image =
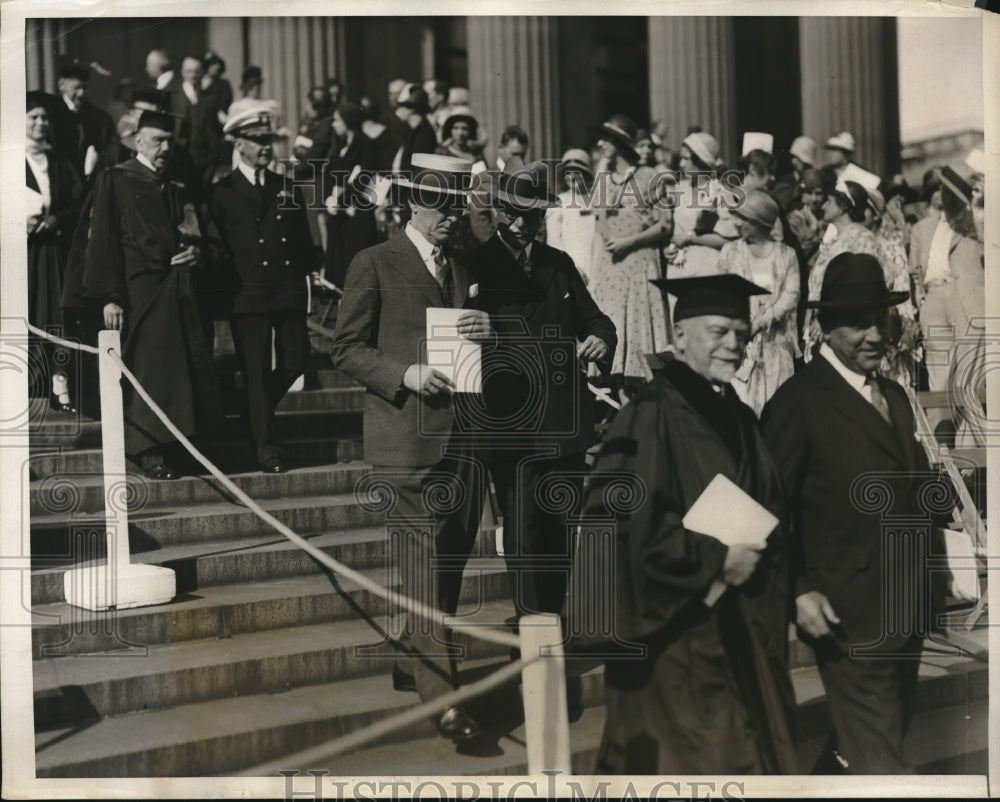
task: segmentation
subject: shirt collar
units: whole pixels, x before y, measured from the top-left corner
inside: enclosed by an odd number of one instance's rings
[[[257,173],[256,168],[250,166],[241,160],[237,161],[237,168],[244,176],[250,184],[256,186],[257,178]]]
[[[417,249],[423,261],[427,262],[433,259],[433,252],[436,246],[431,242],[409,222],[405,226],[404,232]]]
[[[511,244],[498,232],[497,236],[516,261],[518,261],[518,258],[521,251],[517,249]],[[529,242],[529,244],[522,250],[527,256],[530,261],[531,250],[533,243]]]
[[[867,377],[852,370],[845,365],[828,344],[824,342],[821,346],[819,352],[850,385],[857,391],[861,393],[867,382]]]
[[[151,162],[141,153],[137,153],[136,158],[140,163],[154,173],[159,178],[159,173]]]

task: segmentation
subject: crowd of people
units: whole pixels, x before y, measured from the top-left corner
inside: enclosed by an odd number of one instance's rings
[[[897,176],[883,179],[854,162],[858,144],[849,132],[834,133],[823,146],[802,135],[784,148],[767,132],[746,132],[737,165],[724,165],[717,137],[694,124],[677,143],[657,121],[648,131],[615,113],[559,158],[529,160],[532,142],[516,120],[497,133],[484,129],[469,91],[438,80],[390,82],[386,118],[376,97],[351,98],[336,78],[312,89],[296,132],[286,127],[280,99],[266,99],[261,69],[247,66],[235,95],[218,54],[184,58],[176,74],[167,52],[153,50],[143,79],[115,97],[117,119],[87,101],[88,67],[64,65],[57,95],[31,91],[26,98],[30,322],[93,343],[100,329],[122,330],[124,361],[186,436],[211,434],[220,416],[213,360],[214,320],[228,318],[246,391],[243,418],[263,472],[286,470],[274,419],[276,405],[306,368],[309,289],[320,277],[342,292],[331,349],[334,366],[365,386],[365,454],[374,471],[392,486],[406,556],[402,592],[453,614],[491,481],[497,495],[515,612],[563,614],[574,561],[568,537],[581,510],[616,521],[618,634],[647,647],[642,660],[607,661],[607,725],[597,767],[604,773],[797,773],[786,627],[794,621],[816,651],[838,740],[829,747],[852,772],[908,771],[902,748],[915,680],[914,659],[854,660],[851,646],[875,643],[894,658],[919,655],[918,609],[904,611],[906,626],[881,642],[883,565],[879,521],[851,504],[852,482],[867,471],[895,474],[899,508],[919,514],[917,478],[926,466],[903,385],[917,386],[922,347],[945,355],[925,363],[930,390],[944,390],[983,353],[983,155],[973,151],[966,172],[935,166],[914,189]],[[687,530],[683,517],[720,473],[779,521],[764,544],[725,543],[720,534]],[[451,633],[410,619],[393,674],[394,687],[433,700],[459,684]],[[462,394],[426,354],[427,309],[457,309],[456,330],[482,347],[482,393]],[[152,479],[176,478],[181,460],[175,440],[139,398],[126,388],[126,447]],[[65,412],[86,401],[86,390],[67,381],[83,370],[50,370],[32,391]],[[458,742],[477,738],[481,727],[463,707],[451,706],[436,721],[441,734]],[[641,484],[642,509],[608,511],[607,485],[625,475]],[[620,408],[597,451],[599,407],[587,385],[616,395]],[[977,433],[959,419],[949,442]],[[719,582],[726,593],[709,603],[705,594]],[[838,554],[857,562],[836,568]]]

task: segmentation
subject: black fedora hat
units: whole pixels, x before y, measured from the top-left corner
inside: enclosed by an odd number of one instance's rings
[[[488,189],[493,200],[519,209],[542,209],[561,205],[558,197],[550,193],[548,179],[548,165],[540,160],[524,166],[519,157],[514,156],[507,160],[502,171],[492,176],[488,184]]]
[[[890,291],[885,282],[883,269],[878,259],[870,254],[845,252],[837,255],[828,264],[824,275],[820,299],[806,303],[807,308],[828,309],[857,309],[891,307],[909,299],[909,293],[905,291]]]
[[[636,123],[629,117],[623,114],[613,114],[603,124],[593,129],[594,137],[609,140],[623,152],[628,160],[634,162],[639,160],[639,155],[636,149],[638,130]]]

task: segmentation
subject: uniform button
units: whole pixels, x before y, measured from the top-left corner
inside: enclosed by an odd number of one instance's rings
[[[282,219],[282,215],[279,214],[275,216],[277,220],[281,220]]]
[[[281,240],[283,243],[288,241],[286,237],[282,237]]]
[[[269,263],[267,262],[269,261],[265,260],[261,263],[263,267],[267,267]]]
[[[264,244],[265,240],[262,238],[259,239],[259,244]]]
[[[290,260],[285,260],[285,265],[287,266],[291,264]]]

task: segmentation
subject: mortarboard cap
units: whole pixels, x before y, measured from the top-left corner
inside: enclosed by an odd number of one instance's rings
[[[91,70],[88,65],[77,62],[63,63],[59,69],[59,78],[66,78],[77,79],[83,82],[89,81],[91,74]]]
[[[131,94],[131,104],[133,108],[144,110],[165,111],[169,109],[170,105],[170,98],[169,93],[163,90],[153,89],[135,88]]]
[[[150,127],[159,129],[170,132],[175,131],[176,119],[173,115],[158,111],[152,110],[143,110],[138,119],[136,125],[136,131],[145,127]]]
[[[650,281],[662,290],[675,295],[677,299],[673,313],[673,323],[686,319],[708,315],[715,315],[733,318],[750,318],[749,299],[752,295],[768,294],[767,290],[735,274],[719,274],[706,276],[674,279],[655,279]]]

